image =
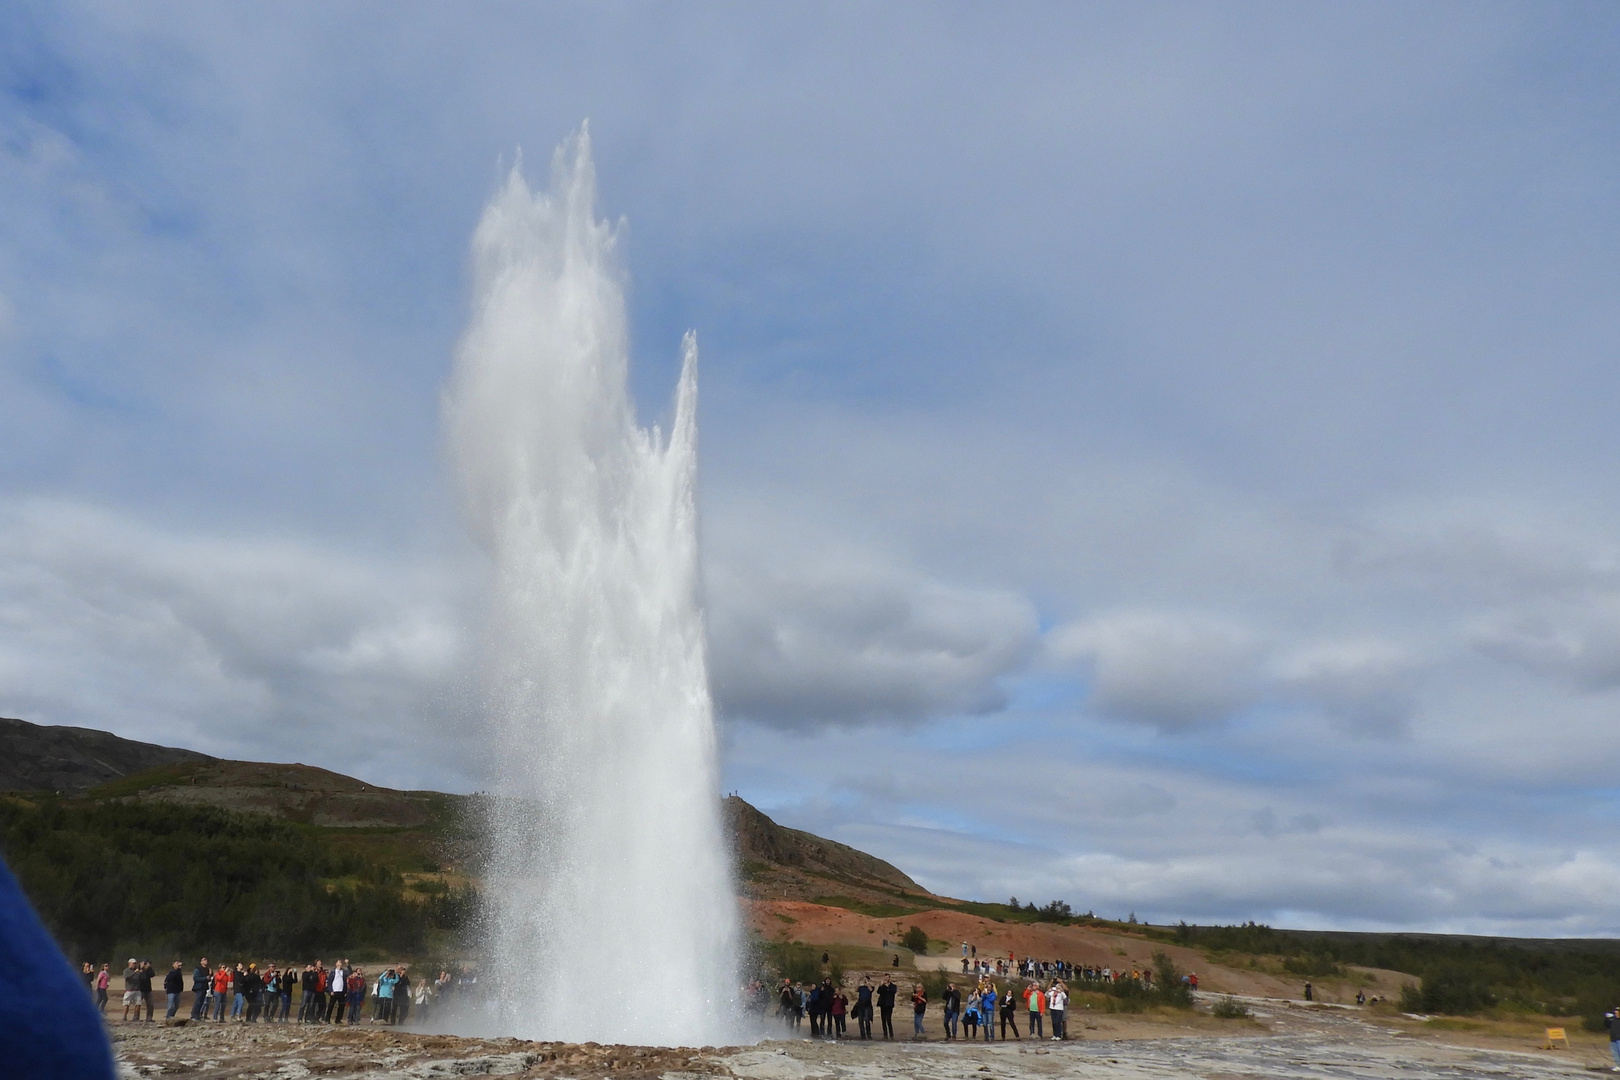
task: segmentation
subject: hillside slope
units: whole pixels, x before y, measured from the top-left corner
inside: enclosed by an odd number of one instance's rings
[[[19,719],[0,718],[0,791],[47,791],[78,792],[146,770],[183,762],[199,763],[214,760],[197,752],[125,739],[104,731],[76,727],[36,725]]]
[[[835,891],[882,899],[900,895],[929,896],[926,890],[892,864],[843,844],[783,826],[737,796],[729,796],[723,802],[726,828],[736,847],[739,886],[745,895],[809,899]]]
[[[333,844],[410,875],[443,874],[460,884],[477,875],[481,859],[480,830],[486,797],[391,789],[306,764],[236,761],[124,739],[106,732],[0,720],[0,791],[62,793],[81,801],[180,806],[261,815],[321,830]],[[899,896],[928,897],[927,891],[893,865],[851,847],[778,824],[738,797],[723,801],[724,823],[733,842],[739,885],[746,894],[879,902]]]

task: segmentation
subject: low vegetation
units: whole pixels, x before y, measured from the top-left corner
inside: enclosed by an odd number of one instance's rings
[[[471,919],[475,900],[470,890],[435,879],[407,881],[407,871],[423,869],[367,857],[337,830],[208,807],[34,796],[0,796],[0,850],[50,929],[72,958],[109,960],[132,954],[246,953],[266,957],[308,957],[342,947],[352,953],[419,953],[458,931]]]
[[[1253,922],[1237,926],[1153,928],[1152,935],[1201,948],[1219,963],[1242,955],[1280,958],[1282,970],[1305,976],[1340,975],[1348,964],[1411,973],[1419,980],[1404,988],[1399,1004],[1404,1011],[1432,1014],[1470,1015],[1490,1010],[1508,1013],[1582,1017],[1589,1030],[1600,1030],[1604,1011],[1620,1001],[1620,941],[1566,939],[1538,940],[1411,934],[1339,933],[1281,930]]]

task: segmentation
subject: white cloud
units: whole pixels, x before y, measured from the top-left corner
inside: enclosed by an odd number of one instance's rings
[[[1277,695],[1319,707],[1331,717],[1364,734],[1387,735],[1403,731],[1416,705],[1414,696],[1426,663],[1418,656],[1387,641],[1363,638],[1313,643],[1279,655],[1273,662],[1269,673]]]
[[[706,580],[713,681],[723,714],[770,724],[848,725],[882,721],[919,721],[945,714],[991,712],[1007,704],[1001,678],[1021,668],[1036,645],[1036,616],[1027,600],[1008,592],[952,586],[848,550],[803,558],[783,557],[768,566],[755,559],[712,563]]]
[[[1046,650],[1051,663],[1080,662],[1088,666],[1092,682],[1088,706],[1104,715],[1147,724],[1169,730],[1181,730],[1222,721],[1255,699],[1258,689],[1255,669],[1261,648],[1250,631],[1214,616],[1147,611],[1119,611],[1059,627],[1047,635]]]
[[[453,752],[451,691],[464,662],[465,642],[458,620],[465,587],[455,574],[422,566],[400,566],[285,539],[163,531],[91,506],[53,501],[31,501],[0,506],[0,712],[40,722],[105,728],[125,735],[234,757],[316,760],[330,767],[362,771],[380,781],[466,783],[467,760]]]
[[[703,475],[715,679],[737,743],[815,732],[760,772],[766,796],[811,787],[903,866],[985,896],[1074,888],[1143,910],[1210,903],[1238,918],[1281,904],[1322,919],[1443,924],[1515,894],[1488,859],[1571,884],[1564,909],[1529,896],[1516,909],[1550,929],[1604,918],[1598,891],[1616,857],[1590,829],[1613,774],[1620,508],[1612,497],[1616,241],[1606,81],[1557,12],[1524,18],[1313,8],[1259,41],[1241,19],[1202,15],[1193,35],[1150,8],[1122,18],[944,9],[802,17],[759,6],[712,17],[513,10],[482,13],[112,5],[59,15],[1,13],[0,288],[17,313],[0,355],[0,500],[0,709],[248,755],[297,756],[424,781],[465,746],[433,718],[466,707],[455,686],[466,569],[418,553],[444,531],[435,415],[459,310],[465,241],[505,153],[522,143],[535,159],[588,114],[598,139],[606,211],[628,214],[637,384],[662,401],[681,331],[704,335]],[[1526,821],[1587,853],[1519,859]],[[790,514],[819,527],[788,544],[749,523]],[[1003,777],[1031,784],[1037,799],[1001,799]],[[1034,612],[1061,629],[1038,640]]]

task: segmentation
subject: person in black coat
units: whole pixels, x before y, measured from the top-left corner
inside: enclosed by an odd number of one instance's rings
[[[873,1013],[873,991],[867,980],[863,978],[857,989],[857,999],[855,1005],[855,1017],[858,1023],[860,1039],[871,1039],[871,1024]]]
[[[202,958],[192,974],[192,991],[194,998],[191,1013],[191,1020],[200,1020],[206,1012],[208,997],[212,981],[212,971],[206,958]]]
[[[877,994],[883,1037],[891,1040],[894,1036],[892,1017],[898,989],[890,976],[885,975],[884,982],[878,987]]]
[[[177,1013],[181,997],[185,988],[185,980],[181,961],[175,960],[165,976],[163,985],[167,1000],[166,1020],[172,1019]]]
[[[137,988],[146,1013],[146,1022],[151,1022],[153,1018],[153,1007],[152,1003],[153,985],[155,974],[153,966],[150,961],[142,961],[137,978]],[[137,1020],[139,1017],[139,1009],[137,1009]]]
[[[263,979],[255,964],[250,963],[238,986],[237,993],[244,998],[245,1008],[244,1022],[256,1022],[261,1010]]]

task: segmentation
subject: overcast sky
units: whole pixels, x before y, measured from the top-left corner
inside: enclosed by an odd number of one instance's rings
[[[0,715],[91,727],[233,757],[304,760],[391,785],[473,790],[487,783],[469,677],[487,571],[458,518],[439,431],[440,396],[465,314],[468,240],[482,207],[517,156],[538,183],[553,148],[589,118],[605,213],[626,219],[635,394],[649,423],[667,414],[685,329],[701,342],[701,488],[712,671],[723,722],[725,784],[782,821],[862,846],[954,896],[1064,900],[1107,916],[1563,935],[1620,934],[1620,363],[1620,11],[1607,4],[274,5],[129,3],[0,5]]]

